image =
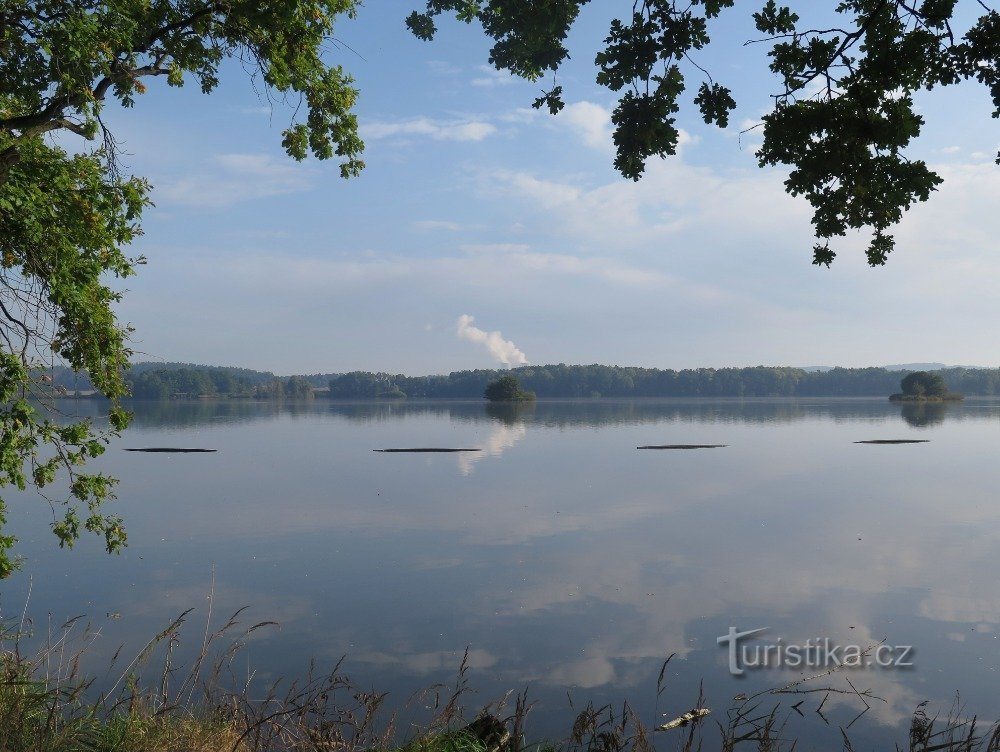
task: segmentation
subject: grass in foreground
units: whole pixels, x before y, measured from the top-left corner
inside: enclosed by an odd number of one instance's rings
[[[566,739],[553,743],[526,745],[525,723],[530,707],[525,694],[509,695],[483,708],[472,723],[464,722],[461,701],[468,690],[464,658],[454,688],[432,687],[417,700],[432,699],[437,712],[414,738],[399,746],[395,715],[381,713],[386,695],[361,691],[336,667],[328,674],[312,672],[281,690],[279,680],[258,698],[246,688],[235,692],[224,688],[239,685],[227,670],[247,637],[264,623],[240,630],[236,612],[222,628],[210,633],[207,624],[201,651],[190,669],[180,678],[171,658],[186,612],[147,644],[106,693],[93,697],[93,683],[80,677],[80,658],[95,636],[88,631],[74,638],[75,621],[68,623],[31,656],[21,654],[22,630],[0,630],[0,749],[4,752],[325,752],[655,752],[654,732],[663,731],[664,746],[688,752],[695,750],[793,750],[802,745],[787,735],[786,721],[801,704],[764,706],[769,697],[841,691],[797,682],[746,698],[712,717],[700,692],[692,710],[660,728],[647,727],[626,701],[621,708],[586,706],[576,717]],[[1000,726],[978,730],[976,719],[964,719],[958,702],[944,721],[929,717],[921,704],[912,717],[908,742],[896,748],[914,752],[1000,752]],[[158,645],[165,645],[162,669],[154,686],[142,686],[136,673]],[[866,709],[878,697],[853,690]],[[657,698],[664,692],[666,660],[657,681]],[[854,750],[846,730],[841,730],[844,751]]]

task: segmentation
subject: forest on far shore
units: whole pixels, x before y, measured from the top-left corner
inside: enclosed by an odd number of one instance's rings
[[[723,397],[886,397],[900,390],[900,382],[910,371],[877,367],[818,370],[788,367],[703,368],[678,370],[598,365],[552,365],[456,371],[445,375],[410,376],[377,372],[277,376],[273,373],[240,368],[179,363],[138,363],[125,374],[133,399],[176,399],[206,397],[265,399],[298,399],[309,398],[356,399],[451,398],[481,399],[488,383],[508,374],[516,376],[522,388],[535,393],[538,398]],[[1000,369],[954,367],[932,371],[942,376],[951,390],[971,396],[1000,395]],[[44,370],[54,389],[64,395],[86,395],[94,389],[88,380],[64,367]]]
[[[911,371],[880,368],[834,368],[822,371],[788,367],[703,368],[678,370],[597,365],[560,365],[524,366],[507,370],[489,369],[452,372],[447,375],[411,376],[364,372],[352,372],[329,379],[329,398],[338,399],[448,398],[480,398],[487,384],[505,374],[515,375],[522,389],[535,393],[538,398],[725,397],[812,397],[831,396],[886,397],[900,390],[900,382]],[[969,395],[1000,395],[1000,369],[947,368],[934,372],[942,376],[951,390]]]

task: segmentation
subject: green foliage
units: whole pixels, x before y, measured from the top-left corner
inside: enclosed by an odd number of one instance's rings
[[[283,145],[291,157],[338,158],[344,178],[363,168],[356,118],[351,111],[358,95],[349,76],[320,57],[337,15],[355,13],[356,0],[278,0],[264,4],[247,0],[0,0],[0,387],[0,487],[46,487],[62,478],[68,485],[69,497],[53,501],[53,530],[61,545],[72,546],[84,530],[103,536],[108,552],[119,550],[127,541],[120,518],[102,513],[102,503],[113,498],[114,479],[80,471],[86,460],[100,454],[109,436],[127,426],[128,415],[118,403],[127,394],[128,330],[116,321],[112,308],[122,295],[112,284],[133,274],[141,258],[128,258],[123,249],[141,233],[139,222],[150,188],[143,179],[119,173],[113,136],[105,131],[99,115],[109,98],[131,108],[147,90],[145,80],[162,76],[171,87],[194,81],[206,94],[218,86],[220,65],[228,58],[240,58],[271,90],[302,99],[303,120],[290,122],[283,134]],[[109,432],[99,433],[87,422],[60,426],[45,417],[38,402],[54,395],[48,372],[59,361],[111,400]],[[46,134],[61,131],[91,140],[103,133],[103,147],[73,153],[44,139]],[[0,534],[0,577],[8,576],[16,564],[10,553],[16,539]],[[0,497],[0,531],[6,521],[4,501]]]
[[[285,397],[291,399],[312,399],[314,394],[313,387],[308,380],[301,376],[291,376],[284,381],[283,388]]]
[[[430,734],[422,736],[399,748],[394,752],[490,752],[490,747],[473,734],[461,730],[435,734]]]
[[[917,371],[907,375],[900,382],[902,393],[908,396],[918,396],[943,397],[948,394],[948,389],[944,380],[940,374],[923,371]]]
[[[284,379],[276,377],[264,384],[259,385],[251,391],[251,396],[280,400],[287,399],[294,400],[313,399],[313,387],[309,380],[301,376],[293,376]]]
[[[528,401],[536,399],[534,393],[523,391],[516,376],[507,374],[503,376],[487,385],[483,393],[484,397],[492,402],[509,402]]]
[[[981,2],[973,10],[982,13],[964,33],[955,27],[957,0],[847,0],[833,6],[840,22],[811,29],[792,8],[767,0],[752,18],[765,39],[752,41],[770,44],[770,69],[779,81],[771,112],[763,118],[764,143],[758,154],[759,164],[791,167],[785,190],[810,202],[816,239],[812,262],[828,267],[836,255],[829,242],[854,230],[867,230],[872,235],[866,253],[869,265],[883,265],[896,245],[890,230],[914,203],[926,201],[942,180],[923,161],[910,159],[905,152],[925,124],[913,105],[915,92],[972,80],[987,87],[1000,117],[1000,14]],[[622,16],[612,21],[603,49],[596,54],[597,83],[620,95],[612,116],[617,169],[627,178],[640,179],[649,158],[676,154],[680,134],[675,121],[690,76],[702,79],[692,100],[704,122],[726,128],[736,103],[731,91],[697,63],[697,53],[712,43],[712,32],[722,11],[735,6],[734,0],[651,0],[641,3],[620,2]],[[433,39],[436,17],[450,12],[465,23],[478,22],[495,43],[489,61],[497,68],[534,80],[546,72],[555,72],[570,53],[564,44],[585,0],[548,0],[545,4],[523,0],[428,0],[425,10],[413,13],[406,22],[419,39]],[[533,102],[555,114],[563,108],[562,85],[554,87]],[[802,12],[816,9],[820,4],[800,3]]]
[[[332,36],[335,17],[355,14],[357,0],[278,0],[270,2],[199,0],[0,0],[0,50],[0,130],[9,140],[0,146],[0,170],[21,158],[21,148],[47,131],[64,129],[92,138],[100,128],[98,117],[107,96],[131,107],[147,89],[144,78],[162,76],[170,86],[180,86],[191,78],[207,94],[217,87],[219,67],[226,58],[237,57],[256,69],[264,83],[278,92],[302,98],[305,122],[292,121],[283,133],[284,148],[298,160],[310,152],[322,159],[339,156],[343,176],[355,174],[363,167],[356,117],[350,112],[358,96],[351,79],[340,67],[329,67],[320,59],[324,43]]]
[[[253,396],[256,386],[250,379],[233,374],[229,369],[198,367],[185,367],[174,369],[150,369],[137,372],[129,371],[126,376],[131,396],[138,399],[165,399],[182,396],[189,397],[212,396]]]
[[[274,399],[312,399],[314,395],[314,385],[310,379],[304,376],[276,377],[272,373],[236,368],[182,364],[173,364],[179,367],[148,367],[156,364],[142,364],[146,367],[133,367],[125,374],[131,398],[150,400],[181,399],[205,397],[232,397]]]
[[[401,378],[406,378],[383,373],[352,372],[334,378],[330,382],[330,398],[376,399],[390,399],[403,398],[408,395],[401,387],[398,382]]]
[[[6,752],[120,752],[130,750],[149,752],[215,752],[221,749],[248,752],[252,747],[243,744],[234,718],[226,715],[210,703],[201,704],[188,700],[183,707],[143,689],[134,675],[128,676],[119,695],[112,702],[93,693],[93,681],[78,674],[79,662],[91,645],[80,647],[72,631],[75,619],[63,626],[58,641],[51,642],[33,655],[25,652],[31,636],[0,624],[0,748]]]

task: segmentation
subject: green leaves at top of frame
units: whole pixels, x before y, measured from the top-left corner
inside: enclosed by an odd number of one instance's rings
[[[894,248],[894,240],[887,230],[900,221],[904,212],[915,202],[927,200],[941,180],[922,160],[908,160],[900,151],[918,131],[923,120],[913,112],[912,98],[903,97],[871,106],[847,95],[829,100],[803,101],[781,106],[765,117],[764,142],[758,154],[761,165],[789,164],[792,168],[785,182],[786,190],[792,195],[803,195],[813,208],[813,223],[818,238],[844,237],[851,228],[870,227],[874,232],[866,253],[870,266],[883,265]],[[814,263],[828,266],[836,256],[824,242],[814,251]]]
[[[542,2],[530,0],[428,0],[425,11],[414,11],[406,20],[407,27],[420,39],[432,40],[437,30],[434,19],[444,13],[450,13],[467,24],[477,20],[495,43],[490,52],[489,62],[500,70],[505,70],[529,80],[537,80],[547,71],[555,71],[569,54],[564,44],[570,28],[579,15],[580,9],[590,0],[549,0]]]
[[[71,119],[73,131],[92,137],[97,132],[96,118],[107,96],[112,96],[125,106],[133,106],[148,87],[149,77],[163,76],[174,87],[193,79],[206,94],[219,84],[219,67],[226,58],[239,57],[278,93],[302,98],[304,117],[290,123],[284,134],[285,149],[298,160],[310,152],[319,159],[340,158],[343,176],[356,175],[363,167],[357,120],[351,112],[358,94],[349,75],[323,61],[324,46],[333,36],[336,17],[356,14],[356,0],[276,0],[264,4],[251,0],[109,0],[0,0],[0,134],[25,138]]]
[[[955,21],[957,0],[843,0],[830,6],[803,2],[788,4],[765,0],[751,16],[756,28],[768,37],[770,70],[778,77],[772,110],[763,120],[764,146],[758,154],[760,165],[789,167],[786,190],[811,204],[815,234],[814,263],[828,266],[836,256],[830,241],[856,229],[871,233],[866,256],[871,266],[883,265],[896,245],[890,230],[915,203],[927,200],[942,180],[924,162],[907,157],[906,150],[920,134],[924,122],[913,107],[914,93],[973,79],[987,87],[994,102],[994,117],[1000,117],[1000,14],[979,3],[983,12],[963,34]],[[638,180],[650,158],[676,154],[680,132],[677,122],[690,75],[700,79],[693,101],[703,122],[727,128],[736,105],[732,91],[698,63],[695,56],[718,35],[712,22],[726,9],[735,7],[733,0],[649,0],[640,4],[619,0],[602,49],[595,56],[597,82],[619,96],[613,112],[616,169],[624,176]],[[478,21],[496,42],[491,63],[532,80],[545,70],[555,71],[569,55],[565,42],[583,0],[523,3],[506,0],[428,0],[425,11],[413,13],[407,23],[420,38],[433,38],[435,17],[448,12],[467,22]],[[555,114],[564,106],[563,86],[554,86],[533,102]],[[813,29],[799,16],[831,8],[840,18]],[[748,40],[731,38],[724,43],[740,47]]]
[[[773,36],[790,33],[794,31],[799,20],[799,16],[786,6],[779,7],[774,0],[768,0],[761,11],[753,14],[753,19],[758,30],[766,34]]]

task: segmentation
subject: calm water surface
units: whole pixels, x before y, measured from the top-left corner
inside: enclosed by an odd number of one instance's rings
[[[845,671],[809,686],[869,689],[881,699],[850,731],[857,745],[906,740],[899,732],[921,700],[944,713],[959,690],[968,713],[997,717],[1000,655],[1000,402],[976,401],[924,410],[876,400],[800,400],[543,402],[517,410],[460,402],[271,405],[236,402],[136,404],[134,425],[96,464],[122,479],[115,508],[127,521],[131,544],[123,556],[107,556],[89,539],[70,553],[56,549],[46,505],[28,497],[13,499],[11,521],[27,559],[23,572],[1,586],[0,608],[7,619],[27,608],[37,628],[82,613],[102,631],[91,660],[102,661],[123,643],[134,652],[183,609],[196,607],[180,650],[198,648],[214,580],[214,620],[248,604],[247,623],[273,618],[281,628],[257,633],[240,659],[258,683],[303,672],[312,657],[327,665],[346,654],[346,671],[360,684],[387,691],[401,706],[415,689],[452,679],[467,646],[474,705],[526,685],[537,702],[530,731],[561,736],[572,718],[567,690],[575,703],[631,701],[651,723],[691,708],[702,680],[709,707],[722,717],[734,695],[782,685],[802,675],[798,670],[757,669],[732,678],[717,638],[730,628],[770,627],[764,638],[797,644],[823,636],[838,644],[913,645],[913,668]],[[842,726],[864,709],[857,697],[832,694],[824,707],[829,727],[813,712],[823,695],[803,695],[804,719],[790,711],[786,735],[801,737],[803,749],[837,747]],[[371,449],[410,446],[482,447],[477,454],[382,454]],[[127,454],[123,447],[193,446],[219,449],[212,455]],[[726,449],[637,452],[639,444],[727,444]],[[858,445],[854,440],[926,438],[931,443],[895,446]],[[665,692],[654,708],[656,675],[670,653]]]

